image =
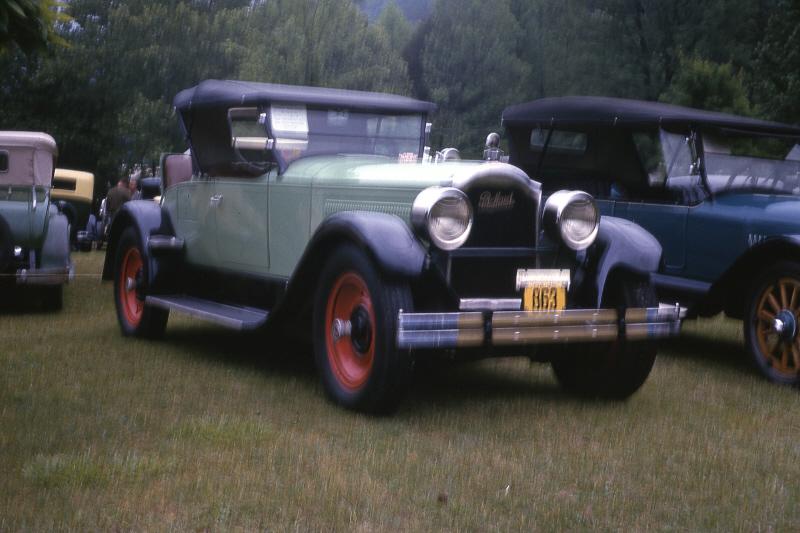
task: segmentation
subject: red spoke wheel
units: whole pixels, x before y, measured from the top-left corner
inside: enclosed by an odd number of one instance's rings
[[[127,335],[152,338],[160,337],[165,329],[168,318],[168,310],[152,307],[145,304],[145,299],[147,292],[147,261],[139,242],[138,236],[134,228],[130,227],[123,231],[117,245],[114,282],[114,294],[118,320],[123,334]]]
[[[336,403],[355,410],[377,413],[395,409],[406,388],[411,375],[412,361],[410,353],[396,349],[397,319],[400,309],[411,311],[411,297],[407,284],[394,280],[386,279],[367,254],[358,247],[348,244],[337,249],[328,260],[322,272],[315,299],[313,326],[315,359],[326,393]]]
[[[745,319],[745,337],[752,359],[756,366],[767,378],[776,383],[793,384],[800,384],[800,314],[800,264],[784,262],[766,270],[756,283]]]

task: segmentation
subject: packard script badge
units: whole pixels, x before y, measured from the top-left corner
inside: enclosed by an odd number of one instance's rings
[[[494,193],[487,191],[485,191],[480,194],[478,204],[478,210],[482,212],[492,212],[512,209],[515,203],[513,192],[504,193],[499,191]]]

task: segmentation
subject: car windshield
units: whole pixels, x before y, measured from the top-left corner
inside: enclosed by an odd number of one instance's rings
[[[781,194],[800,194],[800,148],[795,139],[745,135],[740,132],[705,131],[702,136],[703,158],[708,187],[714,194],[741,191]],[[687,131],[634,131],[632,137],[642,164],[647,173],[650,186],[664,187],[692,204],[706,195],[699,168],[692,152],[691,134]]]
[[[331,154],[362,154],[383,156],[400,161],[416,161],[421,155],[424,132],[424,117],[420,114],[390,114],[354,111],[345,109],[316,109],[301,105],[273,105],[269,109],[269,125],[277,153],[287,163],[300,157]]]
[[[800,194],[800,148],[794,139],[725,134],[721,133],[712,134],[703,133],[704,159],[709,186],[713,193],[722,193],[740,190],[780,194]]]

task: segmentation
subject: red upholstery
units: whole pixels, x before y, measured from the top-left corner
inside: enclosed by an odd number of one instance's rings
[[[164,155],[163,168],[164,189],[168,188],[182,182],[187,181],[192,177],[192,162],[190,154],[170,154],[165,156]]]

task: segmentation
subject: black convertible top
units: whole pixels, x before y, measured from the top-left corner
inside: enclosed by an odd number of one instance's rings
[[[570,125],[643,126],[651,125],[668,126],[692,125],[727,129],[745,132],[800,137],[800,127],[779,123],[655,102],[605,97],[581,96],[545,98],[508,107],[502,113],[502,122],[504,126],[522,126],[534,123],[544,125]]]
[[[293,103],[313,105],[330,106],[388,112],[411,113],[417,112],[426,113],[433,112],[436,108],[435,104],[402,96],[380,93],[313,87],[284,85],[254,82],[225,80],[206,80],[191,88],[181,91],[174,99],[174,107],[183,114],[193,109],[226,106],[249,106],[272,102]]]

